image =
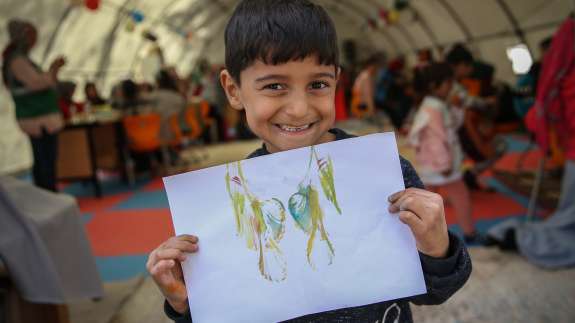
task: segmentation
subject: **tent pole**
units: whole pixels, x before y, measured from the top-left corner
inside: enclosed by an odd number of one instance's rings
[[[516,36],[527,48],[531,55],[533,56],[533,53],[526,39],[525,35],[518,22],[516,18],[513,14],[506,1],[504,0],[496,0],[496,2],[506,16],[508,21],[511,25]]]
[[[527,221],[528,222],[532,221],[534,217],[536,211],[537,205],[537,201],[539,194],[544,175],[546,158],[545,153],[540,160],[535,177],[535,181],[534,181],[528,206]]]

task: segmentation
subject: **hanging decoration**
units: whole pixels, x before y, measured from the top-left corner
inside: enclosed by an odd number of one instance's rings
[[[136,24],[132,19],[128,19],[126,22],[125,29],[126,31],[131,33],[132,32],[135,30]]]
[[[101,0],[85,0],[84,3],[87,9],[95,11],[96,10],[99,8]]]
[[[123,11],[124,15],[125,13],[126,21],[125,30],[128,32],[134,32],[137,26],[143,22],[145,18],[143,12],[137,9],[130,9],[128,10],[119,8]]]
[[[142,34],[143,38],[147,40],[152,42],[156,42],[158,39],[156,35],[152,32],[149,30],[144,30]]]
[[[400,15],[399,11],[393,9],[389,11],[387,16],[388,18],[388,23],[391,24],[395,24],[399,21]]]
[[[141,10],[137,9],[127,9],[114,3],[109,1],[97,0],[69,0],[73,3],[78,1],[83,2],[86,8],[93,11],[99,9],[101,5],[112,8],[116,10],[126,17],[126,24],[125,29],[130,32],[134,31],[137,24],[141,24],[145,19],[145,15]]]
[[[138,24],[143,22],[145,18],[144,14],[139,10],[135,9],[131,10],[130,10],[129,14],[135,24]]]
[[[388,11],[384,8],[380,8],[378,12],[378,14],[381,20],[382,20],[386,23],[388,23]]]
[[[400,11],[394,8],[389,9],[381,7],[378,11],[378,13],[379,21],[383,22],[384,25],[392,25],[397,24],[400,18]]]
[[[409,5],[409,0],[395,0],[394,7],[396,10],[400,11],[406,9]]]
[[[368,26],[373,30],[377,28],[377,24],[375,19],[372,18],[368,18],[367,23]]]

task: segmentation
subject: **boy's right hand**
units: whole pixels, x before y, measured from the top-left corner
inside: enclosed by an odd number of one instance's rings
[[[194,253],[198,251],[198,237],[190,235],[181,235],[179,236],[170,238],[150,253],[146,266],[146,268],[174,310],[182,314],[186,312],[188,308],[187,292],[180,263],[186,259],[186,253]]]

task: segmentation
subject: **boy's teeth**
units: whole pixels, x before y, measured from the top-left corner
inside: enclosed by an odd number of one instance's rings
[[[279,125],[280,128],[285,131],[291,132],[295,132],[304,130],[310,127],[310,124],[309,124],[302,126],[298,127],[294,127],[285,125]]]

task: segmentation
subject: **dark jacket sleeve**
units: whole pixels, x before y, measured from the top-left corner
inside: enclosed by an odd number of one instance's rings
[[[414,168],[409,161],[404,158],[400,156],[400,163],[403,177],[404,181],[404,185],[406,189],[411,187],[423,189],[425,188],[422,182]]]
[[[430,257],[421,253],[419,254],[427,290],[426,294],[421,295],[410,298],[410,301],[418,305],[434,305],[442,303],[463,286],[470,276],[472,268],[470,257],[464,244],[457,236],[449,231],[449,247],[447,256],[443,258],[436,258]],[[405,158],[400,157],[401,164],[405,187],[424,188],[423,184],[412,165]]]
[[[170,305],[167,301],[164,301],[164,311],[167,316],[176,323],[192,323],[192,319],[189,310],[183,315],[175,311]]]
[[[427,291],[426,294],[416,296],[410,299],[411,302],[418,305],[435,305],[443,303],[465,284],[471,274],[472,268],[471,260],[464,244],[457,236],[449,231],[449,239],[450,243],[449,247],[448,254],[445,258],[435,258],[419,253]]]

